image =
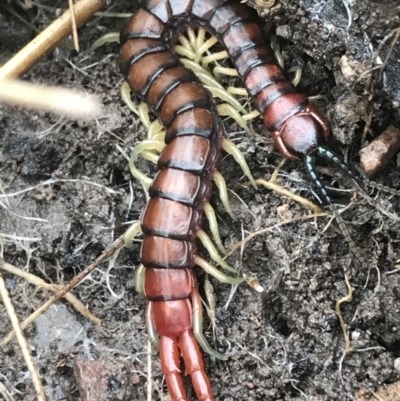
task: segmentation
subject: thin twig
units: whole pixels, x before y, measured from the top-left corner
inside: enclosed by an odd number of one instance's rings
[[[147,344],[147,401],[152,401],[152,351],[152,344],[150,340],[151,339],[148,339]]]
[[[273,182],[260,179],[257,179],[256,183],[272,190],[283,195],[288,197],[293,200],[313,210],[314,212],[319,214],[324,212],[320,207],[307,199],[302,197],[287,189],[280,185]]]
[[[78,53],[80,49],[79,46],[79,39],[77,29],[76,17],[75,15],[74,4],[73,0],[69,0],[69,7],[71,14],[72,32],[75,50],[76,50]]]
[[[11,79],[20,77],[31,68],[43,57],[55,48],[72,33],[71,15],[71,11],[67,10],[63,15],[52,23],[5,64],[0,69],[0,79]],[[101,9],[105,6],[105,1],[101,0],[81,0],[73,6],[76,19],[76,26],[79,27],[85,23],[93,14]]]
[[[4,262],[0,267],[0,271],[1,269],[24,279],[40,287],[53,292],[56,293],[64,286],[59,285],[51,284],[46,282],[42,279],[32,274],[14,266],[6,262]],[[71,293],[67,293],[64,298],[78,311],[84,316],[92,321],[96,324],[100,324],[101,320],[95,316],[90,313],[90,312],[79,299],[75,298],[77,297]]]
[[[328,216],[328,213],[317,213],[315,214],[307,215],[285,220],[281,222],[260,230],[254,232],[249,235],[244,239],[229,247],[229,252],[225,255],[224,260],[228,257],[237,249],[244,245],[256,236],[264,234],[268,232],[272,231],[278,227],[304,220],[312,219],[314,218]]]
[[[50,299],[46,302],[20,324],[21,328],[24,329],[31,323],[36,320],[39,316],[45,312],[54,304],[62,298],[76,286],[86,277],[93,271],[103,262],[111,256],[119,249],[124,246],[124,240],[122,235],[108,248],[91,264],[86,267],[83,271],[76,276],[68,283],[63,287]],[[15,337],[15,331],[12,331],[6,335],[0,343],[0,347],[4,346]]]
[[[348,290],[348,294],[336,302],[335,310],[340,322],[340,325],[342,329],[345,341],[346,353],[346,354],[350,354],[353,350],[351,346],[351,342],[347,330],[347,326],[343,318],[340,308],[342,303],[347,302],[348,302],[352,299],[353,295],[353,289],[351,286],[348,275],[346,273],[345,276],[345,282]]]
[[[2,382],[0,382],[0,394],[4,399],[6,401],[15,401],[11,394],[10,394],[8,390]]]
[[[15,310],[10,298],[2,273],[0,271],[0,294],[4,305],[8,315],[23,356],[28,369],[30,373],[35,390],[38,401],[46,401],[44,390],[40,380],[39,374],[36,368],[30,349],[29,345],[24,335]],[[3,261],[4,260],[0,259],[0,266],[3,266]]]

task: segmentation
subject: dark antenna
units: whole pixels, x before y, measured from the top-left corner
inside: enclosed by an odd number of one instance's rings
[[[316,149],[318,155],[326,160],[330,161],[339,168],[347,174],[347,175],[358,183],[367,187],[380,190],[380,191],[394,195],[400,195],[400,191],[381,184],[375,181],[365,179],[360,175],[352,170],[344,161],[341,157],[331,150],[323,146],[321,146]]]
[[[350,247],[351,252],[352,252],[362,267],[366,267],[366,260],[361,254],[351,236],[344,221],[338,211],[332,199],[328,193],[324,185],[316,168],[315,157],[308,154],[305,159],[305,165],[307,170],[313,181],[318,188],[324,200],[333,214],[335,218],[337,223]],[[345,168],[346,173],[350,171],[348,167],[345,163],[340,161],[340,157],[336,159],[341,163],[339,165],[343,170],[342,163]],[[332,160],[330,155],[328,160]],[[334,163],[338,165],[335,159]],[[321,156],[320,152],[317,153]],[[332,155],[336,158],[335,154]]]

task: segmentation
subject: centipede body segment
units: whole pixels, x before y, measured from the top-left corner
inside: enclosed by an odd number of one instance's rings
[[[286,157],[293,159],[304,157],[308,170],[329,203],[330,199],[315,170],[312,152],[332,161],[347,172],[347,166],[321,145],[330,134],[327,120],[285,77],[264,37],[261,24],[254,10],[236,0],[148,0],[130,19],[121,32],[120,68],[134,93],[142,99],[157,116],[166,129],[165,145],[158,162],[159,171],[150,187],[150,200],[142,216],[142,229],[145,236],[141,251],[142,262],[146,270],[144,274],[144,292],[148,301],[148,322],[160,336],[161,365],[173,401],[189,400],[182,381],[179,355],[183,357],[186,373],[190,375],[198,400],[215,400],[204,366],[197,342],[193,334],[193,328],[196,323],[194,305],[199,303],[196,280],[193,271],[197,260],[196,233],[201,229],[205,204],[210,198],[213,175],[218,166],[224,129],[211,96],[193,72],[184,67],[179,59],[171,50],[175,39],[183,26],[201,26],[216,36],[229,55],[257,109],[262,115],[279,151]]]

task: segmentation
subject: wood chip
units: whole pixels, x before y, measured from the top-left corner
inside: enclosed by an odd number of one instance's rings
[[[360,151],[360,164],[365,173],[368,178],[372,176],[385,167],[400,148],[400,130],[391,124],[386,130]]]

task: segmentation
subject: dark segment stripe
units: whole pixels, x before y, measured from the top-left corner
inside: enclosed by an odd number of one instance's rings
[[[256,21],[257,14],[253,9],[245,5],[234,0],[231,0],[224,3],[223,5],[216,9],[212,17],[208,23],[211,28],[219,35],[223,35],[228,28],[238,22],[247,20],[252,21]]]
[[[192,208],[197,208],[202,207],[203,200],[211,196],[212,190],[212,183],[186,171],[173,168],[165,168],[158,173],[149,191],[151,197],[154,198],[158,197],[181,203]],[[188,183],[181,179],[177,181],[174,176],[177,173],[184,173],[192,176]]]
[[[202,223],[203,215],[202,211],[189,207],[180,203],[161,198],[152,198],[148,203],[142,217],[142,229],[144,234],[159,237],[169,238],[178,240],[193,241],[196,239],[196,234]]]
[[[168,144],[178,136],[193,135],[201,136],[210,140],[214,140],[215,135],[217,134],[213,116],[211,112],[212,109],[208,110],[203,108],[192,108],[182,113],[178,114],[169,127],[166,134],[165,143]]]
[[[147,39],[141,38],[139,39],[131,39],[126,41],[122,47],[119,58],[119,66],[122,73],[126,76],[128,75],[130,66],[146,55],[154,53],[169,51],[168,46],[162,41],[158,39]]]
[[[120,42],[121,44],[125,43],[127,39],[142,38],[146,38],[161,39],[166,32],[166,26],[155,16],[150,13],[150,12],[143,9],[139,9],[128,21],[121,32],[120,37]]]
[[[265,113],[264,123],[270,131],[275,131],[279,130],[283,123],[291,117],[299,112],[303,111],[306,107],[308,103],[308,99],[304,95],[297,93],[290,93],[292,94],[282,96],[278,98],[273,102],[269,106]]]
[[[193,1],[194,0],[175,0],[170,2],[171,10],[173,15],[176,16],[184,16],[189,15],[192,9]]]
[[[270,105],[276,100],[283,95],[292,94],[296,93],[296,89],[292,83],[288,81],[284,81],[272,84],[263,89],[254,97],[255,101],[255,105],[258,111],[263,114]]]
[[[157,77],[165,70],[169,68],[177,67],[182,65],[179,59],[169,52],[160,52],[162,53],[148,54],[140,59],[131,66],[128,76],[128,81],[133,90],[140,96],[144,98],[145,97],[150,86]]]
[[[170,168],[166,168],[159,171],[154,179],[149,191],[150,197],[161,197],[182,203],[188,206],[193,206],[199,194],[201,185],[200,177],[187,171]]]
[[[149,88],[146,95],[146,103],[157,113],[162,105],[167,95],[172,91],[178,86],[184,83],[192,82],[193,83],[198,83],[199,81],[196,75],[190,70],[182,66],[178,66],[180,67],[170,68],[162,71],[156,79],[154,79]]]
[[[190,268],[194,266],[194,258],[197,251],[197,247],[195,242],[175,240],[170,238],[151,236],[147,235],[143,240],[140,257],[143,264],[147,267],[153,268],[174,269]]]
[[[239,21],[230,27],[222,36],[222,40],[226,49],[228,49],[229,55],[233,58],[237,58],[239,54],[248,49],[252,48],[256,45],[260,45],[265,43],[262,30],[258,23],[246,21]]]
[[[254,68],[260,65],[266,64],[270,64],[277,65],[277,62],[270,47],[265,44],[260,45],[256,45],[245,50],[240,53],[237,57],[232,59],[235,67],[243,78],[244,81],[249,72]]]
[[[193,281],[191,273],[188,269],[171,269],[171,270],[152,268],[146,270],[144,286],[144,291],[148,299],[152,301],[160,301],[189,298],[193,287]],[[180,285],[174,285],[177,281]]]
[[[288,82],[283,73],[281,69],[278,65],[264,64],[250,70],[244,80],[245,85],[250,95],[253,96],[257,95],[259,92],[270,85],[279,83],[280,82]]]
[[[201,20],[208,22],[211,18],[216,10],[226,2],[228,0],[206,0],[208,1],[200,0],[194,0],[193,3],[192,7],[191,14]]]
[[[161,154],[158,163],[158,167],[161,168],[171,167],[187,171],[196,175],[201,175],[207,163],[210,152],[210,141],[202,137],[198,137],[193,135],[183,136],[177,137],[167,145]]]
[[[163,103],[161,106],[159,117],[162,124],[168,128],[171,124],[177,115],[195,107],[209,109],[212,107],[212,101],[208,93],[201,84],[186,82],[188,83],[183,83],[175,88],[165,96]]]
[[[170,2],[167,0],[147,0],[146,5],[146,9],[150,11],[152,14],[156,15],[159,19],[165,23],[173,17],[173,14],[171,9]]]

